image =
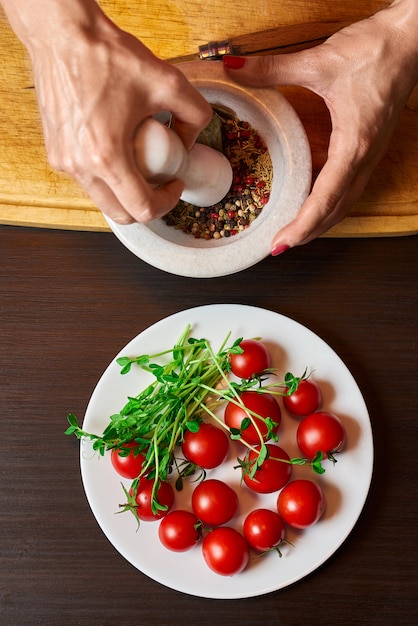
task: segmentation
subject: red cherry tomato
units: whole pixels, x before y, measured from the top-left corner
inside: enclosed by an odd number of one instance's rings
[[[243,350],[242,354],[231,354],[230,357],[231,369],[233,374],[240,378],[248,379],[262,372],[270,367],[270,355],[265,345],[259,341],[251,339],[245,339],[238,344]]]
[[[192,508],[194,513],[205,525],[212,526],[217,526],[228,522],[235,514],[238,508],[238,497],[236,492],[229,485],[222,481],[215,479],[208,479],[201,482],[194,490],[192,496]]]
[[[263,462],[252,478],[250,476],[247,470],[243,470],[245,484],[252,490],[258,493],[271,493],[279,490],[287,484],[290,479],[292,472],[292,465],[288,462],[290,458],[286,452],[278,446],[273,444],[266,444],[269,455]],[[258,446],[256,450],[250,450],[246,458],[249,464],[249,469],[251,469],[251,464],[257,459],[260,447]]]
[[[321,411],[312,414],[304,418],[300,423],[297,430],[297,442],[302,454],[310,459],[312,459],[318,451],[321,451],[325,457],[330,457],[334,454],[340,452],[344,447],[346,440],[345,430],[341,421],[337,416],[331,413]]]
[[[285,534],[285,527],[282,519],[277,513],[268,509],[261,508],[252,511],[247,516],[243,525],[243,533],[249,545],[255,550],[259,552],[265,552],[277,546],[283,541]]]
[[[198,432],[186,431],[181,447],[184,455],[187,459],[196,465],[205,469],[211,469],[217,467],[223,463],[228,455],[229,447],[229,438],[225,431],[209,423],[201,423]]]
[[[315,483],[309,480],[299,479],[291,482],[286,485],[278,495],[277,504],[278,512],[280,516],[286,523],[295,528],[302,529],[307,528],[315,524],[320,518],[324,510],[325,504],[325,500],[321,488]]]
[[[244,406],[240,406],[231,401],[227,403],[224,414],[224,419],[226,424],[229,428],[237,431],[241,431],[241,437],[249,444],[254,445],[260,442],[260,437],[254,425],[255,422],[264,441],[270,438],[269,433],[269,427],[265,420],[269,417],[275,424],[271,430],[273,432],[277,432],[281,422],[281,413],[280,408],[274,396],[267,393],[259,393],[255,391],[245,391],[239,396]],[[248,420],[248,415],[245,409],[257,414],[257,416],[250,414],[254,422],[249,422],[248,426],[242,431],[242,427]]]
[[[135,442],[125,443],[121,448],[111,450],[111,461],[114,468],[123,478],[134,479],[140,475],[145,458],[145,455],[141,452],[137,452],[138,448],[138,444]]]
[[[199,522],[197,518],[192,512],[185,510],[175,510],[170,512],[161,520],[158,531],[159,538],[162,544],[168,549],[172,551],[179,552],[187,551],[196,545],[200,539],[199,526]]]
[[[303,417],[316,411],[320,408],[322,401],[322,396],[320,388],[314,381],[307,379],[299,381],[298,389],[288,396],[283,396],[283,403],[286,409],[292,414],[299,417]]]
[[[244,570],[248,563],[250,554],[248,545],[244,537],[238,531],[233,528],[224,526],[215,529],[208,533],[203,541],[202,548],[203,558],[211,570],[220,575],[227,576],[232,576]]]
[[[145,521],[152,521],[157,520],[167,515],[174,503],[174,491],[170,483],[161,480],[156,493],[157,502],[164,508],[154,513],[152,509],[152,492],[154,485],[155,479],[149,479],[145,477],[141,477],[134,493],[130,489],[130,495],[135,497],[135,501],[137,505],[136,510],[136,514],[139,519]]]

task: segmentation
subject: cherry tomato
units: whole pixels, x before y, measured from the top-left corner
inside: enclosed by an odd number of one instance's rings
[[[244,483],[252,490],[258,493],[271,493],[279,490],[287,484],[290,479],[292,472],[292,465],[287,462],[291,460],[286,452],[278,446],[273,444],[266,444],[269,454],[268,458],[264,460],[259,469],[257,469],[252,479],[247,470],[243,470]],[[257,459],[260,447],[258,445],[256,450],[250,450],[246,458],[249,464],[249,470],[251,467],[251,462]]]
[[[244,536],[251,547],[258,552],[265,552],[277,546],[283,541],[285,534],[285,528],[282,518],[275,512],[264,508],[260,508],[250,512],[244,520],[243,529]]]
[[[226,483],[216,479],[208,479],[201,482],[194,490],[192,496],[192,508],[194,513],[205,525],[212,526],[217,526],[225,523],[231,519],[235,514],[238,508],[238,497],[235,491]]]
[[[170,512],[161,520],[158,531],[159,538],[162,544],[169,550],[177,552],[183,552],[190,549],[196,545],[200,538],[199,527],[199,522],[197,518],[192,512],[185,510],[175,510]]]
[[[304,418],[300,423],[297,430],[297,442],[302,454],[311,460],[319,450],[324,454],[322,455],[331,457],[334,453],[340,452],[344,447],[346,440],[345,430],[339,418],[335,415],[331,413],[321,411],[312,414]]]
[[[139,481],[134,495],[130,489],[130,495],[135,497],[135,501],[137,505],[136,510],[136,514],[139,519],[145,521],[153,521],[164,517],[170,510],[174,503],[174,491],[170,483],[161,480],[156,493],[156,498],[159,504],[165,508],[154,513],[152,510],[152,492],[154,485],[155,479],[149,479],[145,477],[141,477]]]
[[[245,339],[238,344],[243,350],[242,354],[231,354],[230,357],[231,369],[233,374],[240,378],[248,379],[262,372],[270,367],[270,355],[265,345],[259,341],[251,339]]]
[[[242,430],[242,438],[249,444],[254,445],[260,442],[260,437],[253,423],[255,423],[260,431],[263,440],[269,439],[269,428],[265,421],[269,417],[275,424],[271,430],[277,432],[281,422],[281,413],[280,408],[274,396],[268,393],[259,393],[255,391],[245,391],[240,394],[240,398],[244,406],[243,408],[232,401],[227,402],[224,414],[224,419],[227,426],[231,429]],[[254,422],[249,424],[243,431],[242,428],[243,420],[248,421],[248,415],[245,408],[257,414],[259,417],[250,414]]]
[[[227,576],[232,576],[244,570],[248,563],[250,554],[249,547],[245,538],[238,531],[233,528],[224,526],[213,530],[207,534],[203,541],[202,548],[203,558],[211,570],[220,575]]]
[[[138,448],[137,442],[130,442],[125,444],[120,449],[111,449],[111,461],[114,468],[119,474],[125,478],[132,479],[137,478],[141,472],[143,464],[145,460],[145,456],[143,453],[134,451]]]
[[[278,495],[277,504],[278,512],[280,516],[286,523],[295,528],[302,529],[307,528],[315,524],[320,518],[324,510],[325,505],[325,501],[322,490],[317,484],[312,481],[304,479],[299,479],[288,483]]]
[[[225,460],[228,454],[229,448],[229,438],[225,432],[219,428],[209,423],[201,423],[198,432],[187,431],[184,436],[181,447],[184,455],[187,459],[196,465],[205,469],[212,469],[222,464]]]
[[[322,396],[320,388],[314,381],[307,379],[300,381],[297,390],[290,395],[283,397],[283,403],[286,409],[292,414],[299,417],[304,417],[316,411],[320,408],[322,401]]]

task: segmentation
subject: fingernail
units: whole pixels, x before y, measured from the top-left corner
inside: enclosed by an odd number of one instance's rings
[[[272,248],[271,253],[272,256],[277,256],[283,253],[288,250],[290,246],[285,244],[281,244]]]
[[[222,60],[226,68],[234,70],[241,69],[244,65],[246,61],[245,57],[236,56],[232,55],[227,55],[222,57]]]

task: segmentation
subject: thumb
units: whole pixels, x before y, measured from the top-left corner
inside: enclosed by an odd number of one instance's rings
[[[296,85],[305,87],[309,87],[313,71],[312,56],[312,51],[309,49],[293,53],[280,55],[253,56],[249,57],[227,55],[222,58],[225,69],[231,78],[237,82],[248,86],[261,87],[283,85]]]

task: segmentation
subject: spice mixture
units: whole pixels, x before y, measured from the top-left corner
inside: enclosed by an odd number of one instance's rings
[[[233,170],[233,180],[231,188],[222,201],[210,207],[200,208],[180,200],[176,207],[163,218],[166,224],[184,232],[192,235],[196,238],[211,239],[217,239],[233,236],[248,228],[251,224],[261,213],[270,196],[272,180],[272,162],[266,146],[258,134],[249,123],[235,118],[222,119],[221,123],[223,152],[230,162]]]

